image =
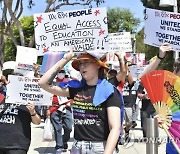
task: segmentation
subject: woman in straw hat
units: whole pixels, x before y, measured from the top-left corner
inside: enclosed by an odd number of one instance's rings
[[[53,80],[57,74],[64,66],[68,62],[74,57],[74,53],[72,49],[69,53],[65,54],[63,58],[58,62],[43,75],[39,82],[40,86],[47,91],[53,94],[66,97],[73,99],[74,130],[74,142],[71,151],[72,154],[80,154],[84,153],[93,154],[97,153],[100,154],[111,154],[113,153],[120,134],[120,119],[121,121],[120,113],[120,109],[123,105],[122,98],[117,89],[110,83],[104,79],[104,69],[108,69],[106,65],[102,61],[97,59],[89,53],[84,53],[72,62],[72,67],[81,73],[83,79],[79,82],[80,81],[71,81],[67,83],[61,83],[57,86],[58,85],[53,84]]]

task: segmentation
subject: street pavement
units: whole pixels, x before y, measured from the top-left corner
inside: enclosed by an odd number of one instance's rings
[[[44,142],[42,140],[43,129],[44,127],[44,122],[42,121],[40,125],[36,125],[32,124],[32,135],[31,144],[29,149],[28,154],[53,154],[54,152],[55,141],[47,142],[48,141]],[[140,121],[137,121],[137,127],[130,131],[130,134],[131,140],[126,143],[123,144],[125,145],[118,145],[119,151],[118,153],[128,154],[132,153],[133,154],[146,154],[146,141],[142,138],[143,134],[141,129],[140,126]],[[163,142],[158,146],[158,153],[161,154],[165,154],[166,145],[166,141],[167,137],[164,131],[165,130],[159,129],[159,141]],[[70,140],[68,143],[68,151],[63,153],[64,154],[70,154],[70,149],[72,145],[73,141],[73,133],[72,131]]]

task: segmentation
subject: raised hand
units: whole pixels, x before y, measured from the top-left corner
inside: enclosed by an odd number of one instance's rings
[[[117,51],[118,52],[114,52],[114,54],[119,58],[117,59],[121,59],[122,61],[123,57],[121,53]]]
[[[73,50],[73,47],[71,47],[69,52],[65,53],[64,57],[63,58],[67,60],[71,60],[73,58],[75,54]]]
[[[161,115],[157,114],[158,115],[154,116],[154,118],[160,128],[162,128],[162,126],[161,126],[165,121],[165,120]]]
[[[171,51],[172,49],[171,45],[169,43],[165,43],[161,45],[159,49],[159,56],[160,58],[164,58],[167,51]]]

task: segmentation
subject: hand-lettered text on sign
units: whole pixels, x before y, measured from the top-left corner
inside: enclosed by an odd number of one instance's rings
[[[162,44],[165,43],[169,43],[172,47],[174,51],[180,51],[180,14],[178,13],[169,12],[165,11],[150,9],[146,9],[145,23],[145,27],[144,42],[147,44],[158,47]]]
[[[69,48],[73,46],[75,51],[78,52],[100,50],[100,51],[104,50],[108,51],[108,42],[107,35],[108,37],[107,22],[107,15],[106,8],[94,8],[90,9],[78,10],[72,11],[56,12],[37,14],[34,15],[36,48],[38,51],[38,55],[42,55],[46,52],[53,51],[64,51],[69,50]]]

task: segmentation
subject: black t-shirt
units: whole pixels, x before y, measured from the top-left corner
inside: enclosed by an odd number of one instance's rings
[[[134,82],[131,84],[130,85],[127,81],[124,85],[123,90],[122,89],[123,93],[124,103],[125,107],[131,107],[135,104],[137,96],[137,89],[135,89],[135,82]]]
[[[151,99],[142,99],[142,106],[141,111],[145,111],[149,113],[149,114],[153,114],[155,111],[155,109],[150,100]],[[142,84],[143,83],[141,83],[138,88],[137,94],[138,93],[140,93],[145,94],[144,88]]]
[[[93,99],[95,92],[96,86],[89,86],[86,84],[81,88],[69,88],[70,94],[70,99],[71,97],[74,101],[73,106],[72,104],[73,109],[74,121],[74,139],[82,141],[82,140],[89,141],[106,141],[109,133],[109,130],[107,114],[107,108],[113,106],[115,106],[121,108],[122,104],[122,101],[118,92],[116,88],[114,88],[114,93],[111,95],[109,97],[106,101],[96,107],[93,104]]]
[[[116,77],[114,77],[108,80],[108,82],[109,82],[116,87],[118,86],[120,82],[118,81]]]
[[[28,109],[24,105],[10,104],[9,106],[0,118],[0,148],[15,149],[23,149],[28,150],[30,145],[31,137],[31,117]]]

